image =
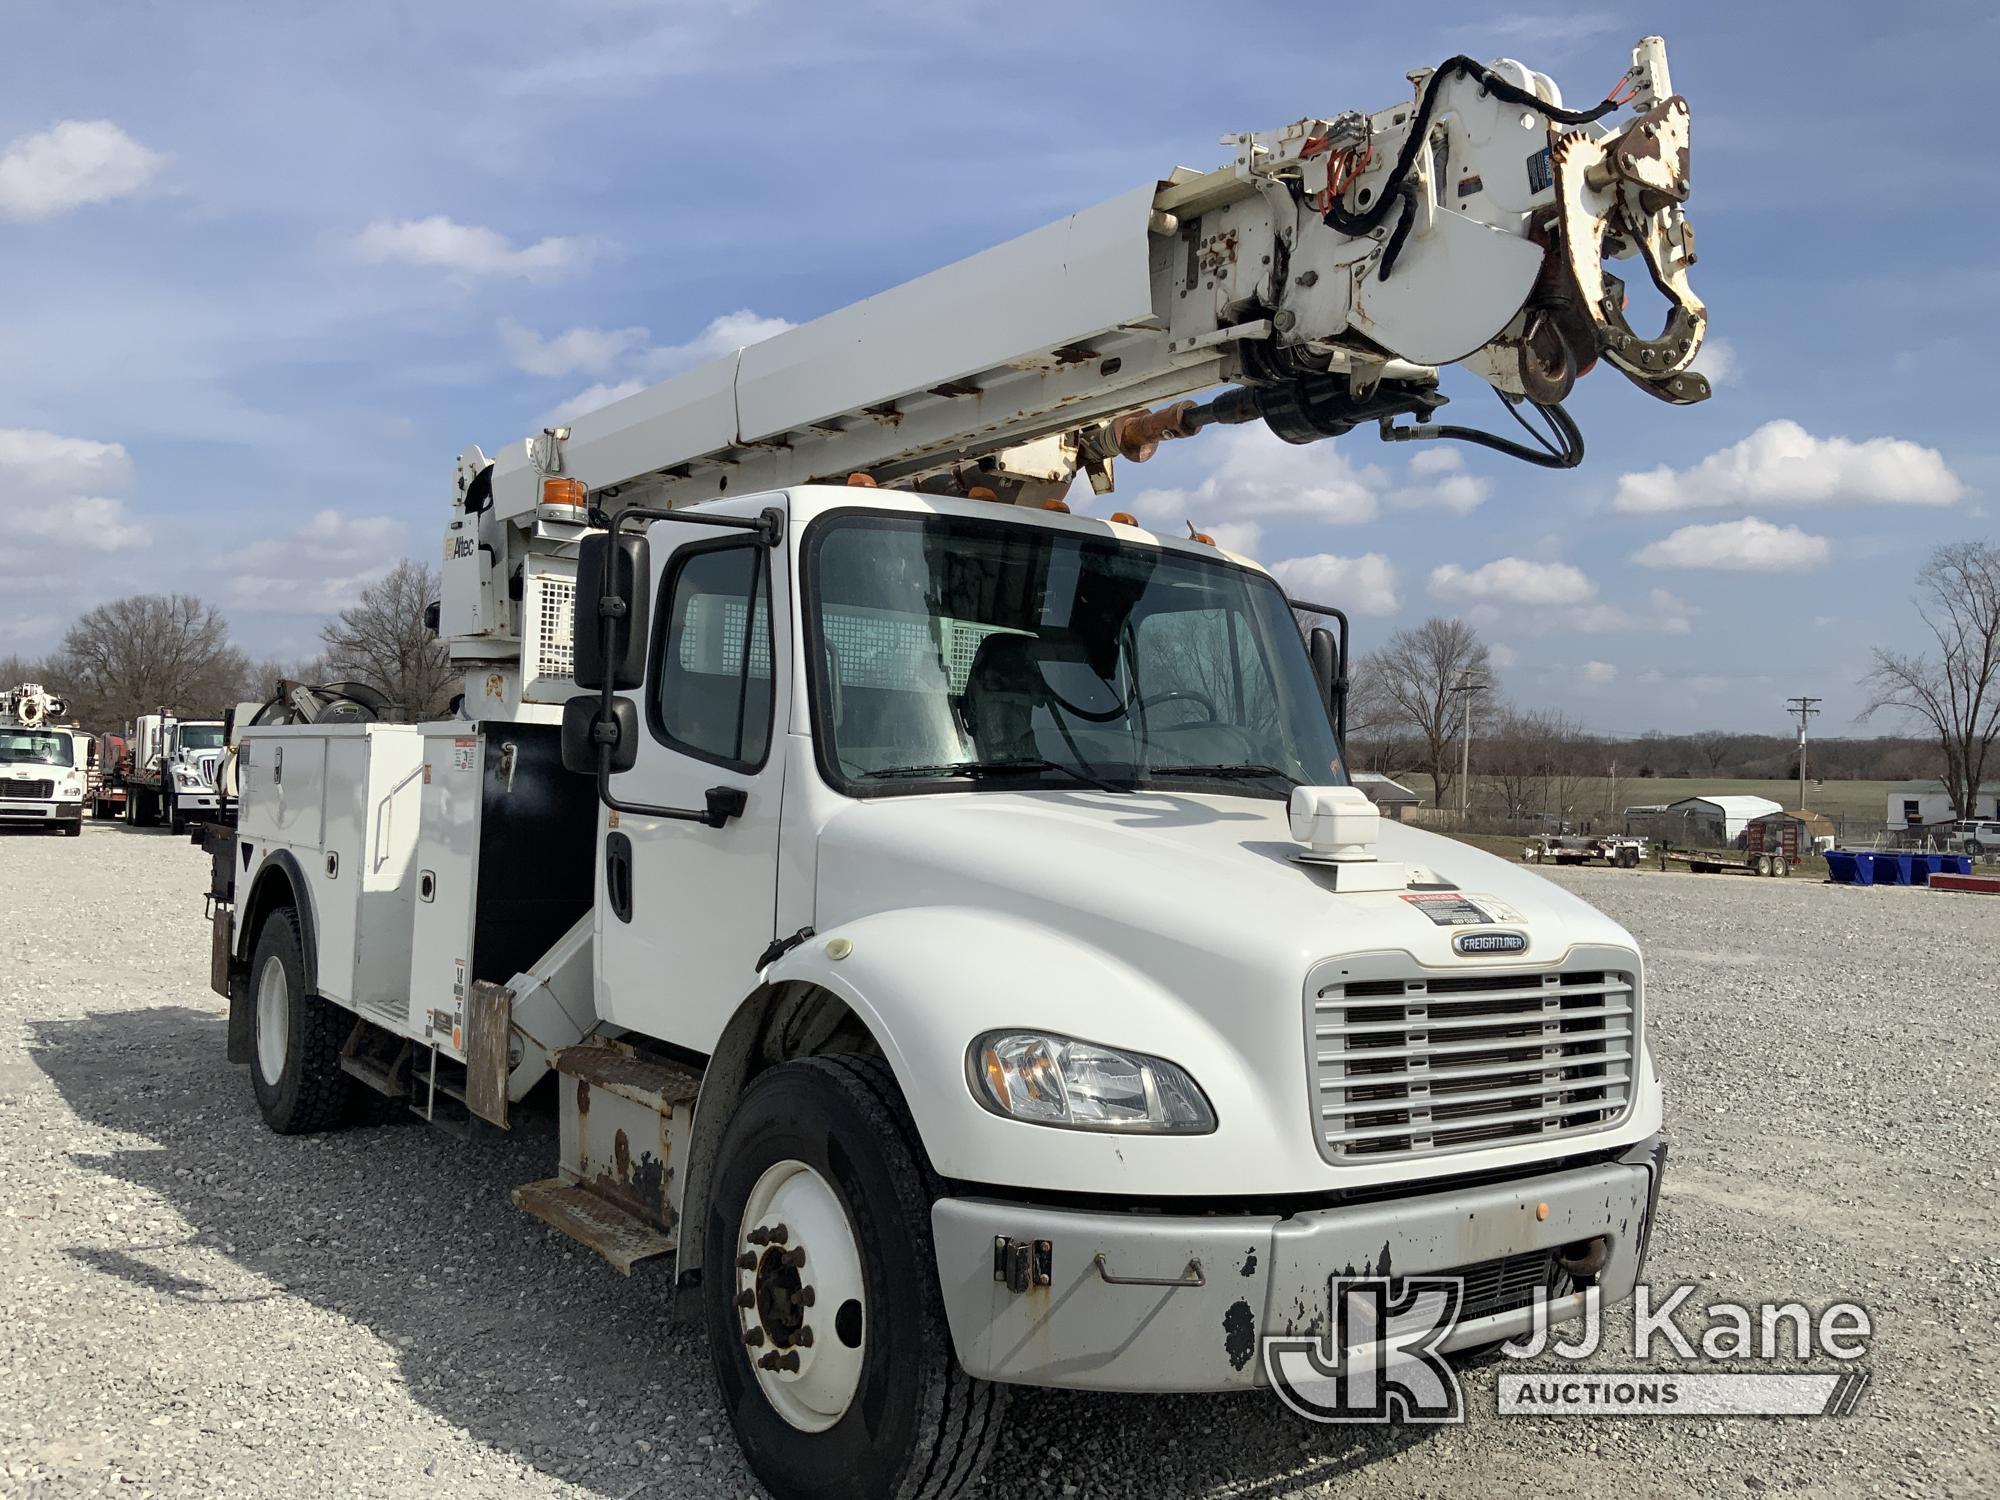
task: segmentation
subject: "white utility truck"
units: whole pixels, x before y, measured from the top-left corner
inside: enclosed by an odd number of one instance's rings
[[[994,1445],[1008,1383],[1151,1391],[1253,1387],[1265,1334],[1331,1334],[1341,1277],[1447,1272],[1464,1280],[1451,1349],[1488,1345],[1525,1328],[1539,1292],[1557,1320],[1634,1288],[1663,1171],[1660,1086],[1643,1043],[1644,967],[1620,926],[1518,866],[1378,816],[1342,772],[1345,617],[1295,600],[1247,557],[1063,504],[1078,471],[1098,495],[1164,440],[1253,419],[1300,443],[1374,422],[1390,440],[1470,440],[1558,468],[1581,456],[1562,396],[1600,360],[1669,404],[1697,400],[1702,307],[1687,286],[1687,104],[1670,91],[1663,43],[1644,40],[1613,101],[1568,111],[1550,79],[1510,60],[1419,71],[1402,103],[1230,138],[1227,166],[1170,176],[507,448],[462,454],[444,547],[440,630],[466,674],[460,718],[427,724],[293,722],[240,733],[238,823],[212,831],[213,984],[230,999],[229,1049],[278,1132],[338,1126],[360,1087],[407,1099],[425,1117],[505,1125],[531,1087],[554,1079],[559,1158],[514,1201],[623,1270],[663,1256],[701,1305],[724,1398],[752,1468],[776,1496],[944,1496],[967,1488]],[[1546,433],[1540,446],[1436,421],[1438,367],[1459,362]],[[1671,308],[1660,338],[1635,335],[1603,258],[1637,254]]]
[[[181,833],[198,814],[213,814],[219,807],[218,770],[223,751],[224,734],[221,720],[182,720],[165,713],[138,715],[126,733],[131,765],[126,777],[125,818],[138,826],[153,826],[165,821],[173,833]]]
[[[66,836],[80,836],[87,770],[75,736],[63,723],[68,705],[38,683],[26,683],[0,692],[0,827],[25,825],[59,829]]]

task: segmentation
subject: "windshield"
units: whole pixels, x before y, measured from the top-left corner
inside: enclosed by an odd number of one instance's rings
[[[0,764],[18,764],[68,767],[73,765],[71,741],[67,733],[14,730],[0,730]]]
[[[1337,744],[1293,616],[1278,587],[1264,575],[1225,562],[1030,526],[957,517],[859,514],[825,519],[811,533],[806,580],[816,730],[823,768],[841,789],[864,795],[892,790],[1089,784],[1116,790],[1153,787],[1287,797],[1291,785],[1344,783]]]
[[[178,747],[183,750],[195,750],[219,748],[223,743],[223,730],[221,724],[183,724],[178,727]]]

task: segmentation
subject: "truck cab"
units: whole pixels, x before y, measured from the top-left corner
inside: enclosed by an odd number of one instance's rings
[[[67,836],[80,836],[86,769],[79,755],[80,746],[70,730],[41,723],[27,725],[0,717],[0,826],[33,826],[59,830]]]
[[[1633,1290],[1663,1169],[1660,1086],[1643,1042],[1644,968],[1633,939],[1607,917],[1506,860],[1378,816],[1346,782],[1333,683],[1275,580],[1246,557],[1114,520],[898,492],[806,486],[679,511],[581,546],[571,640],[580,685],[555,724],[530,719],[249,729],[239,747],[243,821],[219,862],[217,985],[232,996],[232,1042],[277,1129],[337,1123],[340,1090],[364,1081],[433,1113],[447,1097],[496,1122],[552,1072],[563,1126],[556,1175],[516,1191],[517,1203],[625,1269],[665,1255],[702,1298],[719,1375],[760,1475],[799,1494],[868,1388],[928,1401],[940,1382],[984,1395],[1013,1382],[1114,1390],[1229,1390],[1266,1382],[1260,1338],[1331,1336],[1339,1274],[1458,1277],[1467,1290],[1444,1349],[1478,1348]]]
[[[125,809],[128,821],[148,826],[165,821],[173,833],[182,833],[194,815],[213,813],[219,808],[218,772],[225,738],[220,720],[182,720],[165,713],[140,715],[134,722],[130,736],[132,769],[126,790]]]

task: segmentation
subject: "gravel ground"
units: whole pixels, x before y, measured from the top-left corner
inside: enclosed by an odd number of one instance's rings
[[[533,1116],[514,1137],[463,1143],[411,1121],[285,1141],[261,1126],[244,1071],[224,1065],[221,1004],[207,989],[200,852],[163,834],[90,824],[83,839],[0,836],[0,1495],[665,1497],[754,1494],[718,1404],[699,1333],[673,1317],[661,1278],[627,1280],[515,1212],[505,1194],[553,1160],[553,1119]],[[1629,925],[1649,952],[1655,1045],[1667,1082],[1674,1160],[1649,1274],[1655,1286],[1700,1282],[1699,1298],[1859,1299],[1876,1314],[1872,1388],[1857,1415],[1841,1420],[1503,1420],[1494,1416],[1494,1365],[1468,1373],[1470,1420],[1461,1428],[1321,1428],[1290,1420],[1270,1397],[1139,1399],[1028,1392],[1019,1397],[989,1491],[1011,1496],[1569,1495],[2000,1494],[2000,1391],[1996,1391],[1996,969],[2000,901],[1726,877],[1568,870],[1555,875]],[[1599,1367],[1634,1367],[1615,1314]]]

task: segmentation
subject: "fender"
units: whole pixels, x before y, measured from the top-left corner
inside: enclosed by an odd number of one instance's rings
[[[235,936],[235,965],[241,975],[232,978],[226,1058],[233,1063],[252,1062],[252,1022],[254,1009],[247,971],[255,939],[265,914],[275,905],[283,904],[280,885],[289,882],[292,904],[300,922],[306,992],[317,993],[317,931],[311,888],[299,863],[290,849],[282,847],[266,853],[259,865],[246,898],[238,907],[240,918]]]
[[[1299,1133],[1297,1091],[1255,1077],[1231,1040],[1172,992],[1107,952],[1022,917],[985,909],[930,907],[878,912],[816,935],[766,970],[766,983],[810,983],[840,998],[866,1025],[895,1074],[938,1173],[960,1182],[1067,1191],[1200,1192],[1197,1181],[1232,1181],[1231,1154],[1274,1132]],[[978,1102],[968,1075],[968,1048],[980,1034],[1003,1027],[1043,1030],[1165,1058],[1187,1069],[1206,1093],[1219,1119],[1218,1131],[1204,1136],[1164,1136],[1058,1128],[1001,1118]]]

